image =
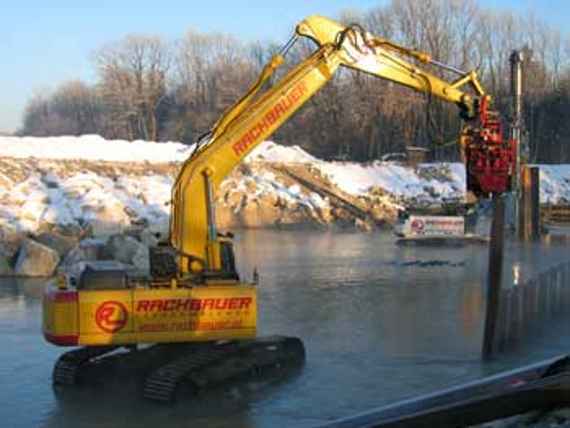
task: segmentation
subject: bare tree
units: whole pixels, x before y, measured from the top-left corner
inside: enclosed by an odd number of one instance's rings
[[[70,81],[62,83],[53,94],[38,94],[28,103],[24,115],[24,126],[22,132],[28,135],[44,136],[53,135],[77,135],[95,133],[100,129],[102,112],[101,101],[94,90],[81,81]]]
[[[113,136],[131,139],[139,138],[156,141],[158,137],[158,110],[167,93],[167,75],[170,65],[171,59],[169,46],[158,37],[153,36],[131,35],[118,42],[107,45],[96,52],[94,58],[100,80],[98,87],[109,114],[106,120],[107,125],[111,127],[111,132]]]

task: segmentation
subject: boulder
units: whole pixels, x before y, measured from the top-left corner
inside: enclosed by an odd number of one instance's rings
[[[59,270],[70,273],[82,267],[81,263],[85,262],[98,260],[102,258],[103,250],[106,241],[95,239],[85,239],[74,246],[66,255]]]
[[[19,231],[14,227],[7,224],[2,224],[0,227],[0,254],[7,258],[7,260],[13,259],[20,247],[23,241],[26,237],[24,233]]]
[[[54,273],[60,260],[58,252],[42,244],[31,239],[26,239],[23,243],[19,251],[15,267],[15,273],[17,276],[42,277],[52,276]]]
[[[146,276],[150,275],[150,268],[149,251],[148,247],[144,245],[140,245],[131,259],[131,263],[137,270],[141,274]]]
[[[236,219],[237,217],[234,211],[231,207],[224,205],[218,205],[216,208],[216,221],[218,229],[223,230],[227,230],[236,228],[241,227],[239,223]]]
[[[159,238],[160,234],[158,234],[159,236],[158,235],[147,228],[142,231],[139,235],[140,237],[140,241],[147,247],[152,247],[157,245],[159,241]]]
[[[34,237],[35,241],[36,241],[53,249],[56,250],[60,257],[64,257],[69,251],[77,245],[78,239],[72,236],[67,236],[54,232],[44,232]]]
[[[139,274],[148,275],[150,270],[149,257],[149,252],[148,247],[131,236],[121,235],[112,235],[106,243],[104,250],[104,256],[106,258],[130,265],[135,266]]]
[[[238,211],[245,205],[247,200],[246,195],[238,191],[229,191],[224,196],[223,202],[226,206],[230,207],[236,211]]]
[[[166,240],[169,235],[170,219],[169,215],[162,215],[150,222],[147,229],[160,241]]]
[[[315,210],[321,221],[325,224],[331,224],[333,221],[332,209],[331,209],[330,205],[325,205],[321,206],[317,206]]]
[[[367,232],[371,232],[374,228],[374,226],[369,221],[356,218],[355,220],[355,224],[356,228],[362,231]]]
[[[275,226],[282,218],[283,214],[282,210],[262,200],[257,200],[257,201],[249,203],[237,214],[243,227],[252,228],[262,228]]]
[[[96,207],[88,206],[89,216],[88,222],[91,228],[92,235],[97,238],[105,238],[122,232],[126,227],[130,225],[131,220],[122,203],[116,201],[112,204]]]
[[[125,235],[118,234],[110,237],[107,242],[103,250],[103,259],[115,260],[124,263],[131,264],[133,258],[139,249],[143,245],[133,237]]]
[[[14,272],[8,260],[4,255],[0,254],[0,277],[5,276],[13,276]]]

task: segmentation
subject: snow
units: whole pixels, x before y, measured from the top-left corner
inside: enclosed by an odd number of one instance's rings
[[[85,135],[81,136],[41,137],[0,137],[0,157],[26,158],[31,157],[42,159],[72,159],[129,162],[140,162],[147,161],[153,163],[178,162],[186,159],[191,152],[192,146],[172,142],[156,143],[137,140],[131,142],[123,140],[106,140],[97,135]]]
[[[319,160],[297,146],[288,147],[277,144],[271,141],[266,141],[254,149],[247,157],[247,161],[260,161],[286,163],[313,163]]]
[[[570,203],[570,165],[535,165],[540,167],[540,202],[544,204],[566,204]]]
[[[316,167],[336,185],[342,190],[352,195],[363,196],[375,188],[379,188],[400,198],[407,199],[425,197],[427,193],[433,195],[433,199],[444,199],[463,198],[465,191],[465,170],[462,164],[456,163],[440,163],[420,165],[418,171],[392,162],[386,162],[376,161],[370,164],[364,164],[345,162],[317,162]],[[429,171],[435,172],[438,178],[425,178]]]
[[[55,172],[33,167],[25,180],[18,182],[7,172],[0,173],[0,223],[11,223],[24,230],[35,231],[43,224],[76,225],[82,227],[87,223],[99,222],[102,228],[108,223],[117,224],[146,223],[159,229],[167,227],[170,210],[171,187],[174,181],[170,176],[151,173],[144,175],[124,175],[112,178],[90,171],[78,170],[74,173],[60,176]],[[367,164],[348,162],[327,162],[316,158],[297,146],[287,147],[266,140],[247,157],[247,161],[308,164],[349,195],[366,197],[371,195],[386,194],[392,204],[407,202],[418,204],[442,202],[446,199],[462,199],[465,195],[465,169],[461,163],[420,164],[416,169],[398,163],[377,161]],[[108,141],[94,134],[80,137],[37,138],[33,137],[0,137],[0,157],[52,159],[70,159],[139,163],[182,162],[190,154],[191,147],[175,142],[155,143],[141,141],[129,142],[120,140]],[[316,210],[328,206],[328,200],[295,184],[285,185],[273,172],[251,165],[259,171],[251,176],[244,175],[239,179],[230,177],[223,184],[230,193],[239,192],[249,201],[268,196],[276,200],[303,205]],[[570,203],[570,165],[540,165],[541,203]]]
[[[163,142],[159,143],[143,141],[107,140],[97,135],[45,137],[6,137],[0,136],[0,157],[27,158],[69,160],[78,159],[85,160],[119,162],[142,162],[159,163],[182,162],[191,154],[194,146],[175,142]],[[282,146],[270,141],[264,141],[245,158],[249,161],[256,160],[285,163],[294,162],[301,163],[314,162],[315,158],[297,146],[289,147]]]

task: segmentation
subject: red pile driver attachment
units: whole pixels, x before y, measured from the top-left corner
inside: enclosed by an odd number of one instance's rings
[[[512,178],[515,173],[516,155],[516,141],[509,139],[504,142],[501,123],[498,112],[489,109],[489,97],[485,96],[481,98],[478,123],[466,127],[463,132],[461,144],[464,151],[467,176],[467,190],[473,192],[477,197],[510,191]]]

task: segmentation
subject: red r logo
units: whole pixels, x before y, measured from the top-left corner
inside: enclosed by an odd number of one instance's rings
[[[128,313],[127,309],[123,303],[116,301],[104,301],[97,309],[95,316],[96,323],[100,329],[108,333],[114,333],[122,329],[126,325],[128,317]]]
[[[423,221],[419,219],[414,219],[411,224],[412,231],[413,230],[417,232],[421,232],[424,228],[424,226],[425,226]]]

